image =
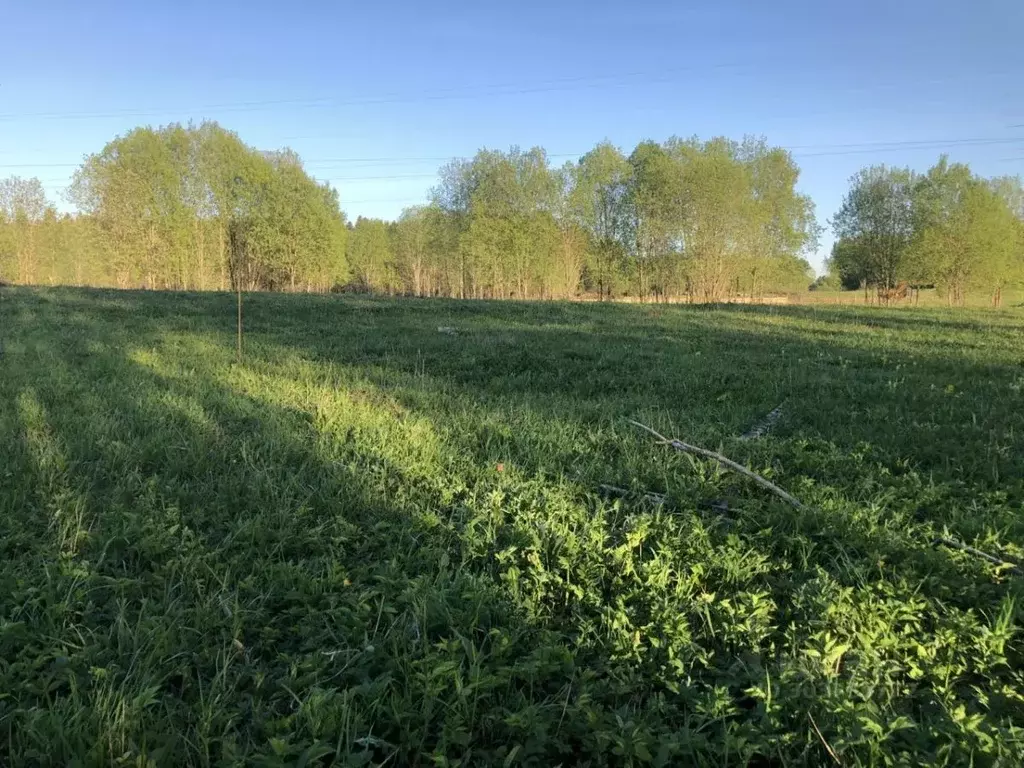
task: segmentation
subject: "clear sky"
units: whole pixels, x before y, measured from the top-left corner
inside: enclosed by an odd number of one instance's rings
[[[986,176],[1024,173],[1024,0],[868,0],[864,2],[600,2],[276,2],[64,2],[7,0],[0,15],[6,34],[0,78],[0,175],[39,176],[56,202],[82,156],[136,125],[214,118],[263,150],[289,146],[301,153],[311,174],[337,186],[347,215],[395,217],[403,207],[423,201],[442,159],[489,148],[544,146],[558,165],[607,138],[628,151],[642,138],[756,134],[792,150],[803,171],[798,186],[815,200],[819,222],[826,225],[857,168],[879,162],[925,169],[944,151]],[[819,268],[832,240],[827,232],[813,264]]]

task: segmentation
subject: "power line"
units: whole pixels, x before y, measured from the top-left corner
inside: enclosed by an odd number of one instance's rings
[[[347,205],[374,203],[394,203],[417,202],[423,201],[424,197],[408,197],[406,198],[380,198],[356,200],[347,200],[343,198],[339,201],[342,206]]]
[[[906,150],[927,150],[946,149],[967,146],[986,146],[1004,144],[1010,144],[1024,142],[1024,138],[1011,138],[1007,139],[966,140],[951,142],[920,143],[916,142],[893,143],[889,145],[858,149],[818,152],[793,152],[794,157],[818,157],[835,156]]]
[[[371,158],[340,158],[318,159],[303,161],[304,166],[314,165],[335,164],[365,163],[384,164],[430,162],[445,162],[456,160],[470,159],[472,155],[450,155],[437,157],[393,157]],[[547,158],[555,158],[578,157],[585,153],[545,153]]]
[[[968,138],[948,139],[902,140],[837,144],[805,145],[789,145],[783,148],[790,150],[815,149],[836,149],[899,146],[940,144],[989,143],[1024,141],[1024,137],[997,137],[995,138]]]
[[[320,181],[335,182],[364,181],[390,180],[403,179],[413,179],[434,178],[438,177],[436,173],[429,173],[427,174],[406,174],[359,177],[345,177],[327,178],[319,179]]]
[[[557,91],[570,91],[610,85],[628,85],[631,79],[656,75],[661,78],[649,82],[654,83],[672,82],[665,76],[679,73],[734,68],[738,69],[760,67],[758,63],[739,64],[731,63],[720,63],[706,66],[699,65],[599,76],[589,75],[543,81],[532,84],[513,83],[460,86],[436,90],[425,94],[393,94],[338,99],[328,96],[305,99],[278,99],[205,105],[196,107],[172,109],[131,108],[96,112],[48,112],[0,114],[0,122],[27,119],[50,120],[156,116],[160,115],[209,111],[232,112],[258,111],[281,106],[309,108],[421,102],[468,98],[482,98],[495,95],[516,95]]]
[[[157,116],[176,114],[192,114],[211,111],[222,112],[245,112],[266,110],[282,106],[297,108],[313,108],[423,102],[459,99],[470,99],[560,91],[584,90],[604,86],[616,87],[630,84],[635,78],[655,76],[645,84],[662,84],[676,82],[668,76],[685,73],[733,69],[740,71],[765,68],[769,62],[759,61],[748,63],[722,63],[707,65],[697,65],[597,76],[591,75],[542,81],[531,84],[514,83],[469,85],[435,90],[429,93],[406,94],[394,93],[381,96],[366,96],[343,99],[327,96],[220,103],[184,108],[129,108],[104,111],[12,113],[0,114],[0,121],[12,121],[26,119],[51,120]],[[925,82],[936,83],[965,79],[963,75],[944,78],[929,78]],[[993,72],[983,76],[1013,76],[1016,74]],[[893,87],[910,87],[904,83],[892,83]]]

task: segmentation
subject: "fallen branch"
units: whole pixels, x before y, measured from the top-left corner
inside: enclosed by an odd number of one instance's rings
[[[944,537],[939,537],[934,540],[934,545],[942,545],[950,548],[959,550],[985,560],[997,566],[1004,566],[1009,572],[1019,576],[1024,576],[1024,571],[1016,564],[1009,562],[989,553],[983,551],[952,538]]]
[[[741,435],[739,439],[746,441],[760,438],[769,432],[776,424],[782,415],[782,410],[785,403],[780,403],[777,407],[770,412],[761,420]]]
[[[667,495],[653,492],[636,492],[623,488],[606,484],[599,484],[599,489],[608,495],[620,497],[638,496],[643,499],[657,505],[662,505],[667,503]]]
[[[750,479],[765,489],[770,491],[798,509],[807,509],[804,504],[787,492],[765,478],[730,459],[716,452],[686,443],[679,440],[666,438],[655,430],[639,422],[630,420],[631,423],[656,437],[663,443],[681,452],[693,454],[714,460],[726,467]]]
[[[817,725],[812,715],[808,712],[808,717],[813,728],[816,734],[828,753],[836,763],[838,765],[842,765],[842,762],[836,753],[826,740]]]
[[[657,506],[670,506],[671,504],[666,494],[648,491],[633,491],[620,487],[607,484],[599,484],[598,488],[605,495],[623,498],[636,497]],[[729,515],[730,508],[724,500],[698,502],[698,513],[706,517],[713,515],[717,519],[723,522],[731,524],[735,522]]]
[[[718,453],[674,439],[667,438],[648,426],[633,420],[628,420],[634,425],[644,430],[658,439],[661,443],[669,446],[681,452],[693,454],[714,460],[726,467],[752,480],[759,485],[775,494],[796,508],[802,510],[811,509],[787,492],[763,477],[732,460]],[[995,565],[1005,567],[1009,572],[1019,576],[1024,576],[1024,569],[1013,563],[948,537],[940,537],[933,540],[933,545],[940,545],[959,550],[985,560]]]

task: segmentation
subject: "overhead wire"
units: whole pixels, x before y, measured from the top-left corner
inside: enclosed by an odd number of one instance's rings
[[[569,90],[580,90],[609,85],[613,87],[630,84],[632,79],[654,74],[661,78],[649,82],[655,83],[668,82],[666,75],[708,70],[755,68],[763,65],[752,61],[751,63],[720,63],[708,65],[695,65],[617,74],[580,76],[543,81],[530,85],[512,83],[457,86],[445,89],[434,89],[426,93],[374,95],[341,99],[325,96],[302,99],[291,98],[204,105],[186,108],[132,108],[102,111],[11,113],[0,114],[0,122],[25,119],[48,120],[73,119],[102,119],[114,117],[141,117],[180,113],[191,113],[207,111],[230,112],[258,111],[283,106],[310,108],[420,102],[443,100],[485,98],[490,96],[517,95]]]
[[[869,142],[857,144],[785,145],[779,147],[791,152],[797,157],[818,157],[918,149],[940,149],[961,146],[979,146],[1024,143],[1024,137],[974,138]],[[427,162],[443,162],[471,157],[470,156],[451,156],[417,157],[337,158],[311,159],[302,161],[305,167],[365,163],[393,164]],[[15,164],[0,164],[0,168],[10,169],[78,167],[81,163],[19,163]],[[550,158],[581,157],[585,152],[572,153],[558,153],[546,154]],[[353,177],[359,180],[398,178],[398,176],[379,176]],[[798,151],[806,149],[821,149],[826,151],[814,152]]]
[[[232,102],[173,108],[138,107],[100,111],[0,112],[0,123],[27,119],[40,120],[70,120],[157,116],[177,114],[192,115],[205,112],[235,113],[266,110],[286,106],[300,109],[406,103],[485,98],[499,96],[582,90],[605,86],[616,87],[633,84],[635,78],[655,76],[644,84],[654,85],[676,82],[669,76],[692,72],[705,72],[730,69],[761,71],[767,64],[764,60],[753,62],[722,62],[705,65],[701,64],[613,74],[578,76],[538,81],[531,84],[516,83],[465,85],[433,90],[423,93],[397,93],[340,98],[328,95],[305,98],[286,98]],[[931,84],[967,79],[963,74],[946,77],[931,77],[921,82]],[[980,76],[995,77],[1016,76],[1009,72],[989,72]],[[877,85],[870,88],[858,87],[852,90],[879,90]],[[906,83],[892,83],[892,87],[905,87]],[[980,75],[972,75],[969,79],[976,80]]]

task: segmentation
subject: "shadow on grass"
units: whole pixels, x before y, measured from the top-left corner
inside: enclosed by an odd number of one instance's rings
[[[232,334],[216,320],[231,298],[53,291],[25,296],[12,356],[22,368],[3,383],[6,431],[21,435],[6,455],[17,481],[3,493],[4,577],[17,607],[0,642],[16,704],[0,712],[17,758],[89,756],[99,763],[144,748],[174,763],[277,755],[284,762],[315,754],[427,764],[432,753],[500,762],[518,744],[518,756],[549,763],[615,754],[622,763],[666,747],[665,760],[720,760],[726,755],[812,762],[825,758],[803,715],[813,709],[830,739],[861,756],[874,754],[855,739],[862,710],[849,709],[875,665],[899,663],[895,656],[851,661],[845,685],[784,650],[792,630],[810,647],[835,628],[829,610],[886,614],[912,606],[887,624],[924,637],[950,628],[972,609],[996,611],[1007,587],[984,579],[984,569],[914,542],[904,534],[928,485],[904,472],[902,494],[871,479],[895,457],[887,445],[850,456],[844,449],[863,437],[796,439],[809,422],[790,422],[790,437],[747,448],[751,462],[772,462],[795,484],[832,475],[831,488],[812,490],[825,512],[800,515],[637,440],[618,421],[642,413],[708,438],[734,428],[783,394],[812,403],[821,372],[839,371],[833,391],[869,400],[879,373],[865,386],[835,359],[875,360],[870,352],[840,346],[809,376],[777,347],[816,349],[792,331],[767,336],[714,327],[714,313],[670,308],[662,313],[571,306],[344,303],[321,297],[290,313],[292,297],[257,297],[250,305],[250,364],[231,369]],[[389,440],[403,437],[402,412],[373,418],[347,400],[323,422],[316,396],[356,383],[378,402],[397,399],[432,439],[443,440],[444,461],[396,453]],[[587,492],[601,481],[637,481],[668,490],[682,510],[677,516],[597,503]],[[960,728],[938,703],[930,675],[884,706],[950,736]],[[725,493],[744,509],[731,529],[704,521],[692,502]],[[969,702],[971,684],[1013,683],[1003,672],[976,667],[946,693]],[[782,709],[770,710],[747,692],[769,679],[790,681]],[[939,744],[925,733],[892,736],[890,749],[933,755]],[[849,498],[886,499],[893,508],[854,513]],[[306,361],[300,395],[280,383]],[[701,594],[732,595],[733,605],[706,604]],[[998,703],[988,715],[996,731],[1008,716]],[[487,474],[497,461],[509,461],[508,479]],[[458,330],[454,338],[437,332],[440,317]],[[659,531],[644,550],[643,527]]]
[[[338,445],[327,461],[306,414],[225,388],[199,360],[194,377],[168,377],[131,358],[161,340],[147,330],[53,313],[35,306],[36,332],[21,337],[15,359],[27,368],[4,383],[4,432],[17,437],[6,452],[2,524],[3,583],[13,600],[0,642],[5,699],[0,708],[10,762],[110,764],[145,751],[153,759],[178,764],[267,756],[287,763],[324,756],[364,761],[430,762],[429,755],[465,751],[471,738],[489,742],[477,751],[500,761],[523,726],[505,725],[483,703],[502,697],[502,713],[528,702],[536,719],[562,707],[573,660],[545,644],[492,583],[460,567],[457,531],[414,505],[442,506],[430,493],[408,494],[402,471],[363,443]],[[580,722],[570,722],[551,743],[550,755],[585,748]]]

